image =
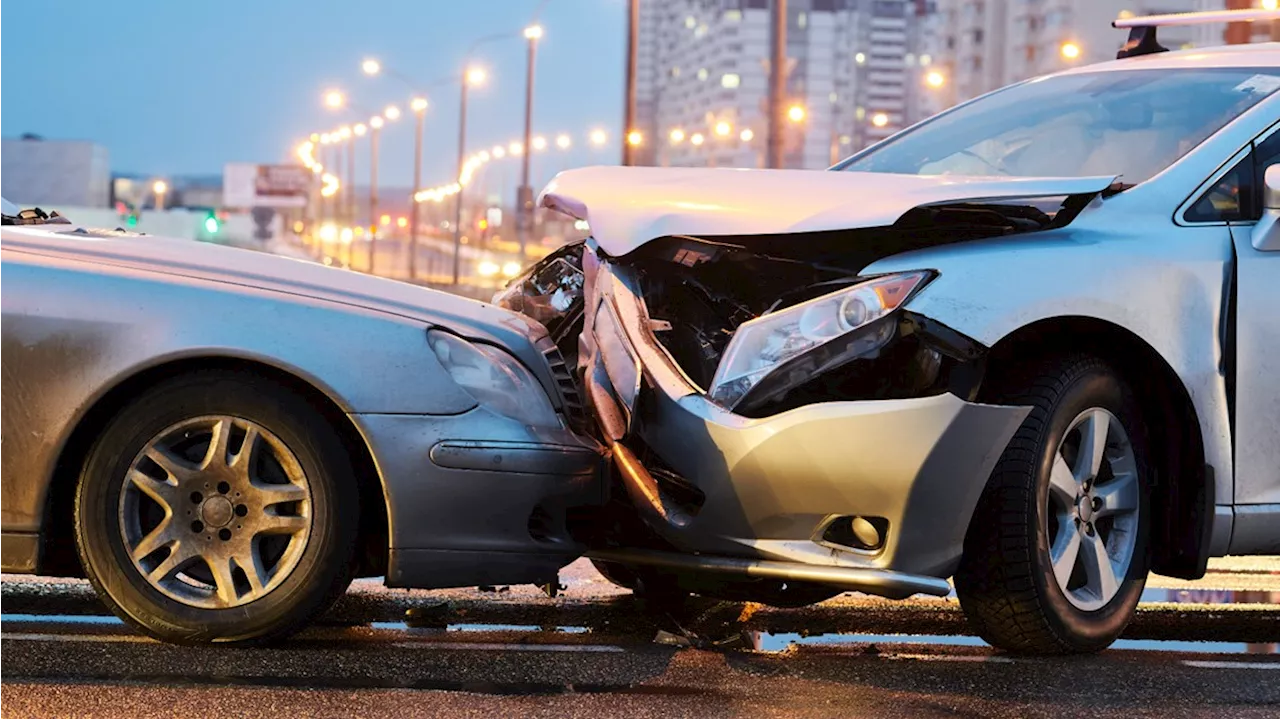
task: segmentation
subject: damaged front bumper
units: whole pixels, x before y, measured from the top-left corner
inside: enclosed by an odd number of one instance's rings
[[[975,404],[950,393],[907,399],[819,402],[757,419],[735,414],[710,401],[661,346],[632,276],[587,251],[582,259],[587,288],[580,361],[586,393],[631,502],[665,543],[685,555],[602,551],[597,557],[712,571],[822,583],[894,597],[920,592],[946,594],[946,577],[956,568],[971,515],[994,464],[1028,412],[1028,408]]]

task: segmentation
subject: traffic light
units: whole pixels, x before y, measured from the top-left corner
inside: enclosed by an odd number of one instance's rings
[[[221,221],[215,212],[210,212],[204,221],[204,230],[210,235],[215,235],[221,230]]]

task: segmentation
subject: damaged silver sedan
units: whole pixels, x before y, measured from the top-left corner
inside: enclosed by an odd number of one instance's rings
[[[997,647],[1039,653],[1096,651],[1112,643],[1132,617],[1148,572],[1199,577],[1209,556],[1274,552],[1280,542],[1280,453],[1274,440],[1280,391],[1274,372],[1246,373],[1280,357],[1277,283],[1280,170],[1262,174],[1276,158],[1277,50],[1235,50],[1124,60],[1027,82],[964,105],[852,158],[833,172],[592,168],[561,173],[542,195],[542,206],[590,222],[592,237],[550,256],[495,299],[543,323],[572,366],[595,419],[588,430],[612,450],[615,495],[587,539],[598,567],[613,582],[649,595],[699,594],[783,605],[807,604],[850,589],[894,598],[956,591],[975,631]]]

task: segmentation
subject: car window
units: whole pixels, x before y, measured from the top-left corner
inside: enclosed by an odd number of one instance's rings
[[[952,110],[850,158],[834,169],[924,175],[1050,176],[1055,177],[1118,176],[1123,184],[1138,184],[1172,164],[1226,124],[1270,95],[1280,84],[1280,70],[1273,68],[1196,68],[1171,70],[1126,70],[1049,76],[1013,86]]]
[[[1202,194],[1183,216],[1187,222],[1213,222],[1256,221],[1261,217],[1263,180],[1267,167],[1280,161],[1280,132],[1273,132],[1270,136],[1255,145],[1252,152],[1238,163]]]

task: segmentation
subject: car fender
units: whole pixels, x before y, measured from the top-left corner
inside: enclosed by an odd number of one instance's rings
[[[1232,503],[1232,454],[1226,390],[1221,368],[1222,349],[1218,331],[1222,318],[1224,283],[1232,261],[1230,241],[1224,227],[1176,227],[1166,215],[1141,209],[1119,197],[1096,202],[1068,227],[1039,233],[934,247],[883,258],[863,269],[864,275],[932,268],[939,275],[907,304],[909,309],[938,321],[990,347],[1029,324],[1060,317],[1085,317],[1111,323],[1141,338],[1165,360],[1182,382],[1199,420],[1206,461],[1216,470],[1216,504]]]

